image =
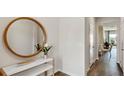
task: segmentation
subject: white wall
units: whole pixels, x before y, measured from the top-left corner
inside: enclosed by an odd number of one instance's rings
[[[85,45],[85,51],[84,49],[85,53],[85,55],[84,53],[85,57],[85,76],[88,71],[90,66],[90,22],[89,18],[85,18],[85,34],[84,32],[85,36],[85,42],[84,47]]]
[[[85,35],[85,18],[81,17],[83,18],[76,17],[78,18],[70,18],[72,17],[67,18],[63,17],[65,18],[49,17],[42,17],[40,18],[38,17],[34,19],[36,19],[43,24],[47,31],[48,37],[48,43],[49,45],[53,45],[53,49],[52,47],[49,57],[50,56],[55,58],[56,71],[60,70],[61,71],[70,75],[84,75],[85,73],[85,61],[84,61],[86,58],[85,53],[85,49],[83,48],[87,47],[85,45],[86,42],[85,41],[86,36]],[[2,41],[3,40],[2,38],[3,32],[9,21],[10,23],[10,21],[15,18],[0,18],[1,29],[0,30],[0,67],[17,63],[27,60],[29,60],[30,58],[20,58],[14,55],[6,49]],[[39,54],[38,56],[31,58],[31,59],[37,58],[41,57],[42,54]]]
[[[61,64],[59,60],[59,18],[55,17],[42,17],[38,18],[39,17],[35,18],[39,20],[37,21],[41,21],[39,22],[43,23],[44,26],[47,31],[48,39],[48,44],[53,46],[51,50],[50,49],[50,53],[49,53],[51,57],[54,57],[55,61],[55,65],[56,69],[55,67],[55,72],[58,71],[59,67],[60,69],[60,64]]]
[[[70,75],[84,75],[84,35],[85,29],[84,31],[85,27],[84,28],[85,24],[85,18],[72,18],[68,17],[70,18],[60,18],[60,22],[59,29],[60,30],[59,37],[59,44],[60,60],[62,64],[62,66],[61,71],[66,73]]]

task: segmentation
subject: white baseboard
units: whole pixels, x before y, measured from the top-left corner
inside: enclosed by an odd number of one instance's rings
[[[67,71],[59,70],[61,72],[66,74],[70,76],[74,76],[73,75],[72,73],[65,72]]]
[[[82,72],[82,75],[77,75],[66,71],[60,70],[59,71],[66,74],[70,76],[84,76]]]
[[[99,58],[96,58],[92,64],[90,64],[90,65],[85,72],[85,75],[83,75],[83,73],[82,71],[82,75],[78,75],[65,71],[64,71],[61,69],[57,69],[55,72],[55,73],[59,71],[68,75],[72,76],[87,76],[87,74],[90,69],[90,68],[94,62],[95,63],[98,59],[99,61]]]

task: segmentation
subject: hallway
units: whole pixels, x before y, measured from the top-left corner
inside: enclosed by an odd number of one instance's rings
[[[111,59],[110,57],[110,53],[108,52],[103,55],[100,59],[100,60],[93,64],[90,70],[87,75],[90,76],[122,76],[123,74],[121,70],[117,64],[116,61],[116,47],[113,47],[111,53]]]

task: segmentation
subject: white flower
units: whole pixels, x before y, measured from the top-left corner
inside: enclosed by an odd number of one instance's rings
[[[48,47],[48,45],[49,44],[45,43],[44,47]]]

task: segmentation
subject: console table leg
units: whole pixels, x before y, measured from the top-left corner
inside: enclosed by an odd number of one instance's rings
[[[45,71],[45,76],[47,76],[47,71]]]
[[[52,63],[53,67],[53,72],[52,76],[54,76],[55,67],[55,63],[54,58]]]

